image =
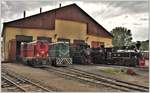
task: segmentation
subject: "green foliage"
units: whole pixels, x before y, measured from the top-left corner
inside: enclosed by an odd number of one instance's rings
[[[130,47],[131,49],[134,49],[134,47],[138,49],[138,46],[140,50],[149,50],[149,40],[146,40],[146,41],[136,41],[136,42],[132,42],[131,46]],[[133,48],[131,48],[132,46]],[[133,47],[133,46],[135,46]]]
[[[111,74],[125,74],[125,69],[118,68],[108,67],[102,67],[98,68],[99,71]]]
[[[122,48],[124,46],[130,46],[132,42],[130,41],[132,41],[132,37],[131,30],[128,29],[124,27],[117,27],[115,28],[111,31],[111,32],[114,37],[112,41],[113,46],[116,47]]]
[[[141,42],[139,41],[137,41],[136,45],[137,49],[140,49],[141,45]]]
[[[149,40],[145,40],[147,41],[139,41],[141,42],[141,46],[140,49],[143,50],[149,50]]]

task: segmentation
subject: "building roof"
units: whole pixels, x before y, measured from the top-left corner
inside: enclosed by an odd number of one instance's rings
[[[44,12],[34,15],[19,19],[8,22],[5,22],[3,28],[2,35],[3,37],[5,27],[10,27],[27,28],[32,28],[47,29],[51,29],[51,30],[55,29],[55,19],[61,19],[74,21],[78,21],[82,22],[87,23],[88,27],[88,32],[87,30],[88,34],[92,35],[96,35],[101,36],[108,37],[112,38],[113,37],[111,33],[110,33],[102,26],[97,22],[89,15],[77,5],[75,4],[71,4],[63,7],[58,8],[48,11]]]

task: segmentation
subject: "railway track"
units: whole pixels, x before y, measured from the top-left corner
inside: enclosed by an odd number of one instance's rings
[[[2,91],[5,90],[7,90],[7,92],[25,92],[25,90],[23,89],[15,83],[3,76],[1,77],[2,81],[2,86],[1,84]]]
[[[118,67],[121,68],[119,67],[123,68],[121,67],[126,68],[130,68],[127,66],[122,66],[116,65],[112,65],[100,64],[93,64],[90,66],[102,66],[106,67],[104,66],[109,67]],[[138,66],[134,67],[129,67],[133,69],[134,68],[147,71],[149,70],[149,67],[141,67]]]
[[[77,73],[79,73],[85,75],[89,75],[87,76],[94,78],[98,78],[96,79],[100,78],[105,81],[107,82],[107,81],[113,84],[124,87],[129,88],[135,90],[144,91],[148,91],[149,89],[149,87],[145,86],[132,83],[120,80],[108,77],[101,75],[96,74],[81,70],[74,68],[65,68],[71,71],[73,71]]]
[[[2,77],[2,87],[1,85],[2,89],[6,89],[6,91],[17,92],[52,92],[52,91],[40,85],[29,80],[19,76],[13,73],[12,73],[5,71],[2,70],[2,75],[1,73]]]
[[[144,86],[130,83],[119,80],[111,79],[113,78],[104,77],[104,76],[91,73],[81,70],[70,67],[64,68],[58,68],[52,67],[48,67],[48,69],[46,68],[44,69],[48,70],[52,70],[54,72],[67,76],[74,78],[80,79],[80,80],[96,84],[97,85],[103,85],[109,87],[114,88],[118,90],[129,92],[129,91],[132,92],[130,91],[134,92],[132,91],[148,92],[149,91],[149,87]]]

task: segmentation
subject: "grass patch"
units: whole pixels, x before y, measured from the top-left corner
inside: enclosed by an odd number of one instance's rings
[[[98,68],[99,71],[112,74],[125,74],[125,70],[121,69],[122,68],[118,68],[106,67],[102,67]]]

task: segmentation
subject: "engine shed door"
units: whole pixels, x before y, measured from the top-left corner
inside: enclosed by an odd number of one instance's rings
[[[75,45],[81,43],[85,43],[85,41],[83,40],[74,40],[73,42]]]
[[[60,38],[59,37],[57,41],[66,42],[68,42],[70,45],[70,39]]]
[[[21,48],[21,42],[32,42],[33,37],[31,36],[20,35],[16,35],[16,60],[19,61],[21,50],[20,52]]]
[[[39,36],[38,35],[37,40],[47,40],[50,44],[52,42],[52,38],[49,37]]]
[[[11,61],[15,61],[16,59],[16,40],[14,39],[10,40],[9,39],[8,48],[8,60]]]
[[[104,47],[104,42],[102,42],[92,41],[91,44],[92,48]]]

